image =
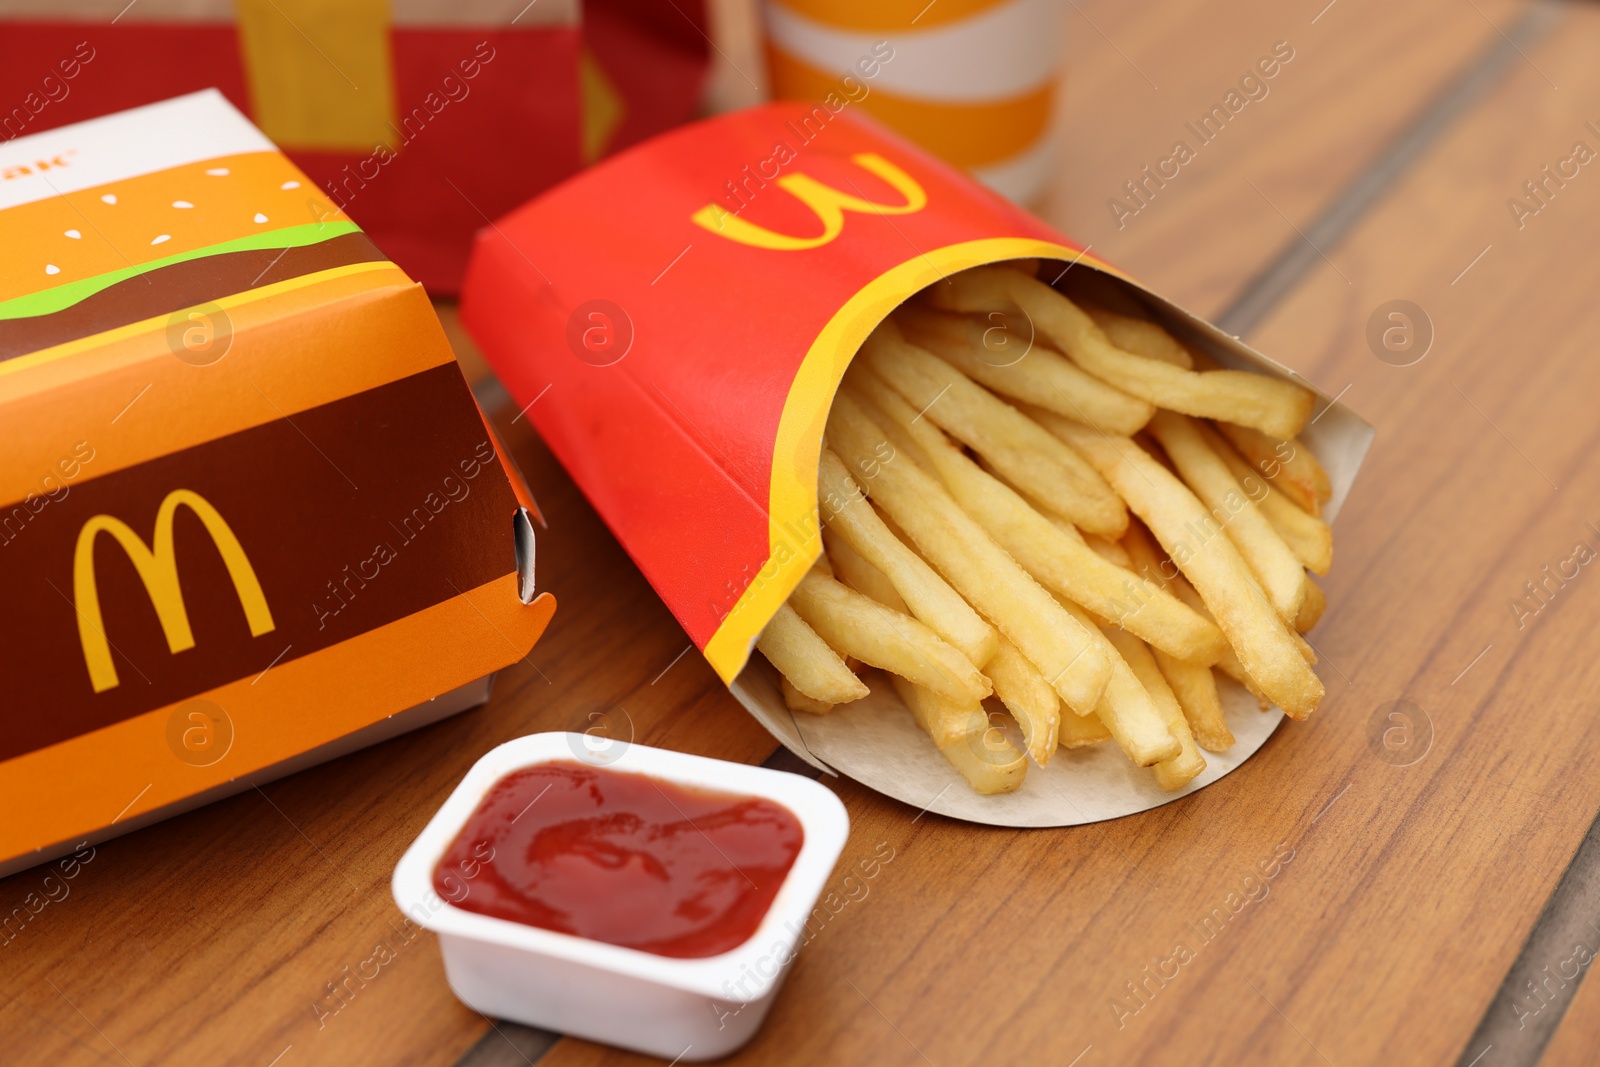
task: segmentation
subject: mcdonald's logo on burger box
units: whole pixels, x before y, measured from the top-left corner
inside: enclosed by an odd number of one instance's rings
[[[492,672],[526,655],[555,611],[549,594],[534,596],[532,501],[474,402],[425,294],[218,93],[206,91],[0,144],[0,512],[0,660],[5,712],[0,729],[0,875],[445,716],[485,699]]]
[[[790,715],[766,662],[750,660],[754,641],[822,552],[817,504],[818,466],[825,422],[845,369],[868,334],[902,302],[954,272],[1015,258],[1053,261],[1118,288],[1218,362],[1287,377],[1293,373],[1137,284],[1011,203],[842,106],[782,103],[722,116],[659,136],[586,171],[480,232],[463,289],[463,320],[519,404],[546,396],[528,415],[704,655],[745,707],[796,753],[822,769],[838,769],[909,803],[980,822],[1051,826],[1108,817],[1103,807],[1021,792],[997,799],[939,787],[951,772],[934,748],[845,730],[885,718],[868,714]],[[1336,512],[1371,439],[1371,427],[1332,404],[1303,437],[1330,471],[1335,493],[1324,514]]]

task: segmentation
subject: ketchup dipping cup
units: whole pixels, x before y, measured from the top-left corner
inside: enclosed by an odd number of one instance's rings
[[[793,960],[806,923],[849,833],[845,808],[830,790],[803,776],[632,744],[612,743],[601,750],[584,734],[552,732],[527,736],[496,747],[477,762],[399,861],[392,882],[396,903],[412,921],[437,933],[450,986],[460,1000],[480,1013],[681,1061],[699,1061],[724,1056],[748,1041],[759,1027]],[[528,830],[574,800],[557,792],[542,811],[543,788],[533,788],[522,812],[507,809],[508,789],[524,779],[553,789],[562,786],[562,768],[579,775],[591,769],[600,780],[626,787],[616,792],[659,797],[688,847],[735,864],[711,835],[719,829],[684,807],[683,790],[761,803],[745,805],[766,817],[753,831],[774,833],[792,848],[794,832],[772,822],[773,804],[798,822],[799,847],[752,934],[716,955],[687,955],[681,935],[658,953],[500,916],[521,910],[532,916],[542,906],[507,901],[502,876],[528,862]],[[630,896],[614,903],[629,914],[608,915],[603,898],[575,928],[636,932],[633,914],[650,910],[637,878],[617,882]],[[550,876],[552,883],[584,866],[580,853],[597,847],[597,885],[607,885],[607,868],[620,860],[605,841],[566,846]],[[608,812],[598,805],[592,813],[568,814],[552,832],[563,837],[591,832]],[[493,832],[507,833],[526,816],[516,855]],[[465,841],[463,830],[496,827],[484,840]],[[661,789],[638,790],[645,778],[660,783]],[[548,774],[507,779],[531,768]]]

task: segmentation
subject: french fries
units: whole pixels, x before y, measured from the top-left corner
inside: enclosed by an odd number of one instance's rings
[[[1070,715],[1062,716],[1058,728],[1058,743],[1061,748],[1072,749],[1091,747],[1112,739],[1112,735],[1095,713],[1086,716]]]
[[[1308,633],[1320,619],[1327,606],[1326,595],[1317,583],[1306,577],[1305,582],[1305,590],[1300,610],[1295,620],[1295,629],[1301,634]]]
[[[1178,703],[1194,739],[1202,749],[1213,752],[1222,752],[1233,746],[1235,738],[1227,725],[1214,675],[1212,669],[1183,661],[1152,648],[1152,655]]]
[[[896,314],[909,340],[939,355],[974,380],[1000,395],[1031,403],[1109,432],[1128,435],[1138,432],[1155,412],[1154,404],[1124,392],[1088,374],[1058,352],[1046,347],[1041,338],[1033,338],[1031,347],[1019,358],[1001,358],[971,343],[975,324],[980,338],[985,327],[983,321],[924,308],[906,308]]]
[[[1174,736],[1145,686],[1133,672],[1128,663],[1119,655],[1114,662],[1112,676],[1101,704],[1094,714],[1106,728],[1123,752],[1137,766],[1146,767],[1177,758],[1182,754],[1182,743]]]
[[[1215,427],[1253,467],[1271,482],[1273,486],[1309,514],[1320,518],[1320,507],[1331,497],[1331,484],[1326,471],[1307,448],[1297,440],[1278,440],[1249,427],[1219,421]]]
[[[905,602],[888,578],[878,569],[852,549],[847,542],[832,530],[825,527],[822,533],[825,555],[832,562],[835,575],[851,587],[884,605],[904,614],[912,614]]]
[[[1212,669],[1172,656],[1152,646],[1157,664],[1179,703],[1195,739],[1201,748],[1214,752],[1225,751],[1234,744],[1234,737],[1226,722]],[[1122,543],[1129,555],[1132,567],[1141,577],[1172,593],[1179,599],[1203,612],[1203,603],[1170,561],[1165,558],[1154,540],[1142,523],[1132,523]],[[1225,657],[1236,663],[1230,648]]]
[[[1226,465],[1206,441],[1199,426],[1191,418],[1164,410],[1154,417],[1149,428],[1181,476],[1211,512],[1229,518],[1225,530],[1280,615],[1292,622],[1298,615],[1305,592],[1306,579],[1302,564],[1244,491]]]
[[[1026,758],[994,724],[982,705],[965,705],[950,701],[899,676],[892,676],[893,685],[920,727],[927,733],[941,753],[963,776],[974,792],[985,796],[1009,792],[1021,785],[1026,769]]]
[[[974,664],[981,667],[993,653],[998,636],[954,590],[884,525],[836,453],[825,449],[819,470],[820,513],[827,527],[887,579],[915,616],[963,653]]]
[[[1303,719],[1312,712],[1324,694],[1323,686],[1301,656],[1295,635],[1267,598],[1220,523],[1184,483],[1130,439],[1114,439],[1048,412],[1039,412],[1039,420],[1090,457],[1142,519],[1201,596],[1250,677],[1266,695],[1292,718]]]
[[[817,702],[831,705],[850,702],[868,696],[869,689],[845,664],[843,659],[813,630],[800,617],[790,605],[782,605],[758,638],[757,648],[800,693]]]
[[[1119,537],[1126,526],[1128,511],[1099,474],[1084,459],[949,364],[893,335],[893,331],[878,331],[864,344],[861,355],[870,369],[888,383],[918,411],[918,418],[925,417],[982,455],[1010,479],[1031,485],[1045,505],[1087,530]]]
[[[1229,467],[1232,473],[1308,570],[1324,576],[1332,566],[1332,529],[1319,518],[1302,509],[1273,487],[1271,482],[1254,469],[1225,441],[1215,443],[1215,450]]]
[[[784,703],[798,716],[835,714],[870,691],[857,671],[883,670],[920,729],[973,791],[990,796],[1021,787],[1029,764],[1048,765],[1058,749],[1081,750],[1109,741],[1165,790],[1189,789],[1208,766],[1204,752],[1226,752],[1235,742],[1219,692],[1218,671],[1297,720],[1311,714],[1324,694],[1307,633],[1326,611],[1327,597],[1306,572],[1327,573],[1332,534],[1318,512],[1331,493],[1327,473],[1297,437],[1311,415],[1314,396],[1301,386],[1266,375],[1218,369],[1203,346],[1187,347],[1109,283],[1079,303],[1036,279],[1024,264],[971,270],[944,280],[878,326],[845,375],[828,418],[817,482],[824,554],[769,623],[756,646],[779,672]],[[1021,309],[1038,335],[1021,338],[1006,313]],[[990,350],[982,338],[990,328],[1007,329],[1006,349]]]
[[[1059,349],[1086,371],[1128,393],[1165,408],[1200,417],[1227,419],[1283,439],[1296,436],[1310,418],[1315,394],[1293,383],[1247,372],[1224,370],[1197,372],[1116,348],[1090,316],[1065,296],[1044,283],[1017,270],[978,267],[948,279],[929,290],[933,305],[952,311],[971,312],[1012,305],[1020,308]]]
[[[920,552],[958,592],[1035,663],[1070,708],[1094,708],[1110,674],[1110,662],[1086,628],[1065,613],[1045,591],[949,497],[938,483],[907,460],[879,459],[878,447],[884,443],[884,434],[847,393],[836,397],[828,426],[828,440],[840,457],[864,471],[876,472],[867,482],[871,495],[907,534]]]
[[[780,676],[781,690],[785,705],[792,711],[798,711],[816,715],[824,715],[832,710],[833,705],[807,696],[799,691],[787,677]]]
[[[835,650],[865,663],[903,676],[951,701],[976,703],[992,693],[992,686],[971,662],[924,624],[885,606],[816,570],[804,576],[789,601],[803,620]]]
[[[1127,352],[1153,359],[1158,359],[1184,369],[1194,369],[1194,356],[1179,342],[1155,323],[1086,303],[1083,308],[1112,344]]]
[[[1182,658],[1209,664],[1222,654],[1225,639],[1215,625],[1160,590],[1142,591],[1133,572],[1105,558],[1081,536],[1074,537],[1033,509],[1021,496],[977,466],[926,420],[918,420],[908,404],[889,388],[867,382],[868,398],[913,440],[959,504],[1043,586],[1105,618],[1116,618],[1120,625]]]
[[[1139,766],[1150,766],[1180,754],[1181,746],[1163,721],[1148,692],[1139,682],[1129,666],[1103,631],[1083,610],[1067,602],[1061,605],[1097,636],[1112,666],[1112,673],[1099,705],[1092,712],[1078,716],[1063,716],[1064,721],[1077,717],[1095,719],[1102,725],[1132,762]]]
[[[1142,524],[1132,525],[1123,543],[1132,551],[1139,536],[1149,539],[1153,559],[1158,560],[1155,571],[1151,571],[1144,562],[1139,562],[1137,568],[1143,576],[1159,574],[1165,588],[1189,606],[1209,618],[1210,614],[1199,595],[1155,543]],[[1215,665],[1215,669],[1244,687],[1256,700],[1261,711],[1265,712],[1273,706],[1245,670],[1230,646]],[[1227,746],[1232,744],[1230,731]]]
[[[1112,565],[1125,569],[1129,569],[1131,561],[1125,550],[1119,542],[1110,540],[1096,535],[1084,535],[1085,545]]]
[[[1028,755],[1041,766],[1047,764],[1057,745],[1060,720],[1060,702],[1058,696],[1040,672],[1007,640],[1001,639],[999,646],[987,669],[996,695],[1011,713],[1021,728],[1027,744]]]
[[[1199,752],[1178,701],[1162,674],[1149,648],[1137,638],[1123,630],[1109,627],[1103,631],[1148,694],[1168,732],[1177,744],[1178,752],[1154,765],[1158,785],[1163,789],[1174,790],[1181,788],[1205,770],[1206,762]]]

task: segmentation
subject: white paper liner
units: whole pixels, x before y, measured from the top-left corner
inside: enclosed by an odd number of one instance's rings
[[[1153,770],[1134,766],[1112,740],[1088,748],[1058,750],[1046,767],[1028,763],[1023,784],[1011,794],[977,795],[919,727],[880,672],[870,670],[865,676],[873,693],[822,716],[793,714],[798,734],[812,755],[836,770],[914,808],[981,824],[1022,827],[1048,827],[1086,824],[1138,813],[1181,798],[1224,777],[1257,751],[1286,716],[1276,707],[1263,714],[1252,696],[1229,678],[1219,678],[1218,688],[1235,744],[1224,753],[1203,752],[1207,768],[1182,789],[1168,792],[1157,787]],[[755,669],[770,673],[764,662]]]

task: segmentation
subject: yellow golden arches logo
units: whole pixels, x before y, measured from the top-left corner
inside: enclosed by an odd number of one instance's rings
[[[148,546],[127,524],[109,514],[97,514],[86,521],[79,534],[74,555],[74,598],[81,644],[94,691],[99,694],[120,684],[103,624],[94,564],[94,547],[98,533],[110,533],[133,563],[157,613],[171,653],[192,649],[195,644],[180,586],[174,548],[174,517],[178,506],[187,506],[202,522],[224,560],[253,637],[275,630],[275,625],[258,578],[232,528],[209,501],[189,489],[175,489],[164,498],[158,510],[152,546]]]
[[[919,211],[927,205],[927,193],[911,176],[876,153],[861,153],[850,157],[852,162],[886,182],[905,199],[904,205],[883,204],[841,192],[802,173],[794,173],[777,179],[776,184],[809,207],[823,224],[823,233],[814,237],[797,237],[776,232],[749,222],[714,204],[707,204],[692,215],[691,220],[708,231],[746,245],[776,250],[802,250],[815,248],[833,241],[843,229],[845,211],[868,214],[903,215]]]

